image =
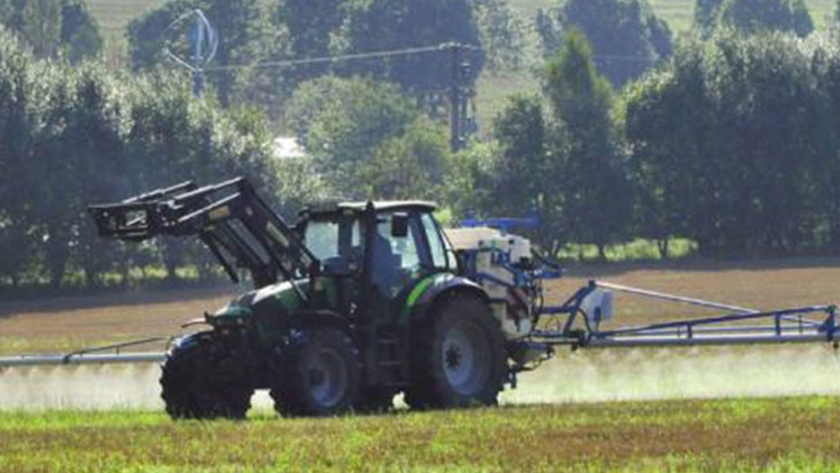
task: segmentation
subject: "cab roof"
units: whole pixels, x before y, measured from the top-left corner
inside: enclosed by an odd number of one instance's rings
[[[376,211],[398,211],[402,210],[407,211],[415,210],[423,212],[434,212],[437,208],[437,204],[429,201],[413,200],[406,200],[398,201],[371,201]],[[317,214],[330,213],[345,210],[360,212],[365,210],[369,202],[365,201],[359,202],[337,202],[313,204],[304,209],[300,214]]]

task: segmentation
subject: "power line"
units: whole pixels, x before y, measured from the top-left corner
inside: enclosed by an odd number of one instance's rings
[[[598,54],[593,54],[592,57],[594,59],[600,59],[610,61],[614,60],[617,61],[633,62],[646,63],[650,62],[653,59],[648,57],[642,56],[620,55]]]
[[[232,70],[247,69],[293,67],[303,65],[335,63],[355,60],[388,58],[388,57],[412,55],[443,51],[453,47],[455,43],[444,43],[433,46],[430,46],[371,52],[319,57],[293,60],[257,62],[252,64],[242,65],[234,65],[210,67],[203,69],[208,72]],[[473,46],[461,45],[462,48],[473,49],[479,49]]]
[[[245,64],[209,67],[202,69],[206,72],[253,69],[283,68],[317,64],[326,64],[356,60],[371,59],[380,59],[399,56],[403,56],[445,51],[450,46],[449,44],[440,44],[442,45],[375,52],[329,56],[292,60],[258,62],[251,64]],[[596,60],[649,63],[651,58],[639,56],[630,56],[597,54],[592,56]],[[473,46],[469,49],[478,49]]]

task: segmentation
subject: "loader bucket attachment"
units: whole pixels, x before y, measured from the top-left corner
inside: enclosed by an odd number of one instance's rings
[[[237,178],[217,184],[203,187],[188,182],[142,194],[117,203],[95,205],[88,208],[97,227],[99,236],[127,241],[140,241],[160,236],[196,236],[207,245],[234,282],[238,282],[236,266],[249,269],[256,286],[261,287],[278,281],[279,276],[291,280],[311,275],[320,269],[320,262],[305,246],[296,231],[261,198],[245,178]]]

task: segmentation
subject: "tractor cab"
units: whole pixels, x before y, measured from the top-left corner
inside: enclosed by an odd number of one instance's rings
[[[435,273],[457,271],[457,263],[450,245],[432,214],[436,207],[434,203],[418,201],[343,203],[306,209],[301,214],[301,219],[296,227],[300,232],[305,245],[321,263],[323,276],[346,277],[354,281],[356,295],[365,299],[354,305],[364,310],[374,312],[374,318],[380,319],[386,316],[388,306],[425,277]]]

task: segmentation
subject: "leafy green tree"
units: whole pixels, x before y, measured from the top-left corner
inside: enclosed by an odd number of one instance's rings
[[[371,0],[367,1],[348,1],[343,4],[345,15],[340,30],[335,34],[331,43],[331,52],[337,54],[392,50],[436,45],[449,42],[458,42],[478,47],[481,42],[471,3],[467,0],[431,0],[420,2],[413,0]],[[385,60],[346,63],[335,69],[343,75],[361,74],[401,85],[403,89],[421,97],[437,94],[451,86],[453,74],[452,67],[452,56],[441,51],[395,57]],[[483,68],[483,56],[481,51],[463,51],[463,59],[470,59],[471,67],[463,79],[468,86],[474,82]]]
[[[360,197],[364,186],[357,177],[357,172],[381,143],[401,135],[407,127],[418,119],[419,112],[412,102],[402,96],[397,86],[361,79],[343,79],[329,76],[302,83],[295,92],[290,101],[286,119],[289,126],[296,134],[300,142],[312,156],[319,172],[323,174],[329,185],[338,192],[349,197]]]
[[[524,70],[534,65],[539,55],[538,48],[539,38],[535,36],[518,12],[503,0],[473,0],[473,10],[479,32],[480,42],[486,58],[486,67],[493,72],[516,71]]]
[[[814,31],[815,27],[809,11],[804,0],[794,0],[791,7],[792,15],[792,28],[795,34],[800,37],[805,37]]]
[[[156,9],[147,11],[141,16],[131,21],[127,27],[128,47],[129,58],[133,69],[138,70],[150,70],[167,59],[163,53],[168,43],[166,34],[167,28],[180,16],[203,5],[199,0],[170,0]]]
[[[365,185],[367,195],[373,198],[386,200],[403,199],[422,199],[435,200],[439,199],[443,186],[444,179],[451,161],[447,128],[424,117],[420,117],[408,126],[402,134],[384,141],[373,150],[369,160],[361,164],[358,174],[360,182]]]
[[[495,215],[523,216],[535,213],[540,217],[541,226],[534,236],[545,247],[555,254],[569,235],[563,226],[562,189],[560,176],[564,173],[565,157],[556,154],[561,147],[555,142],[560,131],[557,125],[547,117],[542,97],[529,95],[515,95],[508,98],[507,105],[494,119],[493,134],[499,145],[492,171],[494,177],[492,187],[494,196],[505,196],[504,200],[492,199],[486,211]]]
[[[23,24],[21,32],[33,49],[36,56],[44,58],[53,57],[58,53],[59,41],[61,30],[61,0],[32,0],[26,2],[22,12]]]
[[[702,254],[729,256],[788,253],[813,248],[836,240],[837,202],[836,186],[829,182],[837,176],[836,157],[840,148],[835,115],[840,105],[831,95],[838,92],[837,54],[825,48],[819,39],[807,45],[786,34],[768,33],[746,36],[731,32],[716,34],[711,42],[690,41],[680,49],[671,67],[638,84],[626,101],[627,138],[633,153],[634,173],[642,204],[641,225],[645,234],[658,238],[681,234],[697,240]]]
[[[0,203],[0,251],[4,255],[0,260],[0,274],[15,286],[21,281],[26,264],[32,256],[36,241],[32,232],[32,214],[28,201],[33,193],[26,186],[29,175],[27,168],[32,148],[34,124],[38,122],[35,113],[38,108],[30,102],[37,87],[36,78],[30,73],[29,65],[33,58],[4,27],[0,24]]]
[[[560,48],[563,42],[562,33],[563,26],[560,20],[560,16],[556,9],[545,9],[539,8],[535,17],[535,28],[539,36],[542,49],[543,55],[547,56]]]
[[[807,36],[815,29],[807,7],[803,0],[697,0],[695,11],[695,26],[704,37],[708,37],[718,27],[722,25],[732,27],[744,32],[751,33],[764,30],[771,30],[792,32],[801,37]]]
[[[85,59],[99,55],[103,47],[103,41],[98,29],[97,21],[88,10],[86,4],[83,0],[62,0],[60,37],[63,51],[71,62],[77,63]]]
[[[264,38],[262,11],[260,0],[215,0],[209,3],[206,13],[214,26],[220,39],[216,60],[218,65],[223,67],[227,66],[249,64],[262,55],[261,44]],[[221,104],[225,107],[230,105],[232,96],[242,89],[247,87],[247,74],[240,71],[222,69],[212,73],[210,77],[217,89]]]
[[[329,56],[331,52],[331,42],[334,35],[340,28],[344,20],[344,16],[346,0],[279,0],[275,8],[273,18],[273,24],[288,31],[289,51],[290,56],[298,59]],[[328,73],[330,68],[329,64],[314,64],[297,67],[287,72],[296,84]]]
[[[499,204],[499,195],[496,191],[497,179],[499,175],[496,170],[501,152],[500,145],[497,140],[482,141],[476,140],[469,140],[466,147],[453,156],[443,180],[440,202],[446,202],[448,209],[452,212],[454,217],[459,218],[474,214],[498,215],[496,208]]]
[[[556,17],[555,22],[544,16],[538,19],[538,24],[548,57],[555,55],[558,40],[565,31],[575,29],[582,31],[591,42],[595,62],[600,73],[606,75],[614,86],[620,87],[639,76],[645,71],[671,56],[672,48],[671,32],[666,23],[655,15],[646,0],[569,0],[546,14]],[[560,31],[554,31],[559,27]]]
[[[704,77],[704,56],[696,47],[683,47],[674,57],[675,66],[667,71],[651,75],[631,86],[623,99],[622,110],[624,116],[625,136],[632,150],[630,162],[635,193],[635,235],[656,241],[661,257],[668,259],[670,242],[675,237],[692,235],[689,229],[704,222],[693,222],[693,210],[704,206],[711,190],[705,187],[709,182],[702,178],[708,165],[701,149],[705,140],[714,136],[714,115]]]
[[[713,31],[717,27],[719,13],[724,0],[696,0],[694,10],[694,17],[693,21],[695,30],[700,31],[702,35],[707,35]]]
[[[172,277],[178,265],[196,264],[202,276],[213,276],[196,243],[170,242],[138,248],[109,244],[98,238],[85,208],[92,203],[115,201],[136,193],[190,179],[206,183],[237,175],[246,175],[266,190],[276,189],[277,182],[268,123],[260,111],[239,107],[223,110],[215,99],[195,100],[188,85],[175,74],[125,76],[109,72],[102,66],[91,62],[76,67],[65,61],[37,61],[0,25],[0,213],[0,249],[6,256],[0,260],[0,284],[47,280],[55,287],[75,281],[66,277],[69,270],[83,273],[87,287],[103,284],[102,274],[115,270],[127,276],[129,261],[145,264],[163,262]]]
[[[217,102],[211,98],[200,100],[193,99],[190,87],[172,72],[139,78],[132,91],[131,124],[126,145],[127,170],[120,184],[132,193],[190,180],[202,183],[216,182],[227,177],[246,175],[260,187],[272,189],[276,183],[271,164],[272,156],[268,126],[263,115],[250,109],[222,111]],[[174,280],[176,268],[197,253],[192,242],[177,239],[162,240],[160,248],[170,280]]]
[[[547,129],[541,98],[537,96],[523,95],[514,95],[508,99],[506,106],[495,119],[493,125],[493,134],[500,144],[499,159],[495,169],[497,174],[496,194],[505,196],[504,200],[496,203],[499,213],[506,215],[515,215],[528,212],[532,209],[537,209],[545,197],[545,193],[550,192],[547,186],[546,140]]]
[[[61,54],[76,63],[84,59],[97,56],[102,48],[102,41],[96,21],[87,9],[85,0],[35,0],[31,1],[15,0],[0,0],[0,22],[20,35],[32,48],[36,56],[42,58],[53,58]]]
[[[551,165],[553,169],[563,171],[554,176],[560,180],[562,190],[557,207],[562,210],[564,228],[568,229],[571,241],[596,244],[602,259],[606,258],[605,247],[624,238],[630,215],[629,188],[620,155],[614,143],[613,127],[611,119],[612,91],[607,79],[599,75],[592,59],[592,49],[583,33],[574,30],[567,33],[564,46],[547,64],[546,93],[551,103],[554,115],[560,127],[560,135],[550,144],[552,155],[561,160]]]

